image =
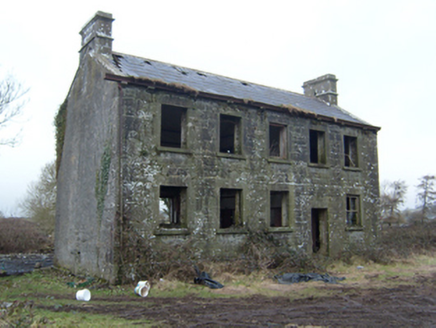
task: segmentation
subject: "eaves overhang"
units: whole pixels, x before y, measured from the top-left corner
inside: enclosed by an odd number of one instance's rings
[[[242,99],[229,96],[200,91],[187,85],[180,83],[170,83],[157,79],[143,77],[139,78],[106,73],[105,78],[106,80],[120,83],[122,85],[132,85],[145,87],[149,89],[159,90],[191,96],[195,98],[202,98],[255,107],[261,110],[267,110],[283,112],[293,115],[341,125],[360,128],[366,130],[378,131],[382,128],[376,126],[349,121],[333,117],[323,115],[289,104],[284,104],[279,106],[260,102],[249,99]]]

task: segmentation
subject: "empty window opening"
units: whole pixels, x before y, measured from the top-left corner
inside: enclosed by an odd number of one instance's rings
[[[186,131],[185,127],[186,115],[186,109],[179,107],[167,105],[162,105],[161,116],[161,146],[165,147],[182,148],[186,148],[186,137],[185,135]]]
[[[160,227],[167,228],[178,228],[182,226],[183,216],[185,204],[185,187],[175,187],[161,186],[160,188],[159,211]]]
[[[286,128],[285,126],[277,125],[270,124],[269,129],[269,154],[271,157],[275,157],[286,158],[286,147],[287,149],[286,142]]]
[[[328,248],[328,243],[327,220],[327,209],[321,209],[313,208],[311,214],[312,250],[313,253],[320,253],[327,256]]]
[[[361,224],[359,206],[360,201],[359,196],[356,196],[348,195],[346,199],[346,221],[348,226],[360,226]]]
[[[240,226],[242,225],[241,200],[241,190],[233,189],[220,189],[220,228],[223,229]]]
[[[310,130],[310,137],[309,135],[310,143],[310,163],[321,164],[326,164],[326,160],[325,137],[325,132],[321,131],[314,130]]]
[[[288,193],[279,191],[270,191],[270,227],[284,227],[288,225],[288,214],[287,203]]]
[[[226,115],[220,115],[220,152],[224,153],[237,154],[241,153],[240,140],[240,118]]]
[[[346,167],[358,167],[358,162],[357,143],[357,139],[356,137],[348,136],[344,136],[344,162]]]

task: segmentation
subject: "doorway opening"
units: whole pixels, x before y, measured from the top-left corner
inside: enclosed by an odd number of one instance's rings
[[[313,208],[311,212],[311,221],[312,243],[312,253],[318,253],[324,255],[328,255],[328,234],[327,213],[327,209]]]

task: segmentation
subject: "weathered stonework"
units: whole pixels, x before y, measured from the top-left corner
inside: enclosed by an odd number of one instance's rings
[[[56,262],[77,272],[87,272],[115,282],[120,275],[135,274],[133,267],[125,263],[124,246],[128,231],[147,242],[162,241],[169,244],[182,245],[189,240],[194,246],[198,257],[232,258],[238,256],[238,247],[244,242],[249,231],[265,231],[288,246],[289,250],[337,256],[352,242],[374,243],[378,233],[378,201],[379,193],[377,143],[377,128],[362,122],[315,114],[310,108],[294,109],[254,101],[207,94],[188,85],[169,83],[117,73],[115,62],[108,56],[106,42],[102,54],[84,47],[81,51],[81,62],[67,98],[68,104],[65,140],[58,181],[56,240]],[[228,152],[223,150],[226,119],[233,128]],[[172,134],[176,135],[177,146],[167,146],[166,141],[172,138]],[[165,210],[174,216],[171,222],[162,220]],[[177,208],[170,210],[165,201],[175,202]],[[104,23],[111,21],[111,16],[103,14]],[[163,115],[165,107],[171,112],[170,116]],[[139,65],[153,65],[147,59]],[[354,165],[347,165],[347,154]]]

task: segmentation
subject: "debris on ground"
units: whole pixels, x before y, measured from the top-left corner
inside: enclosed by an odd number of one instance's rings
[[[135,294],[142,297],[147,297],[149,293],[151,286],[149,282],[149,281],[144,280],[146,281],[139,281],[137,285],[134,290]]]
[[[335,284],[346,279],[345,277],[340,278],[338,277],[331,276],[328,274],[308,273],[304,274],[300,273],[286,273],[282,275],[278,275],[274,276],[280,284],[290,284],[302,282],[315,281],[322,281],[326,283],[330,283]]]
[[[77,282],[69,282],[65,283],[70,287],[75,288],[82,288],[90,286],[95,280],[93,277],[89,277],[87,278],[82,280],[76,283]]]
[[[0,277],[2,276],[21,275],[19,274],[29,273],[37,269],[47,268],[53,266],[53,254],[9,254],[7,255],[0,255]]]
[[[198,268],[199,267],[195,267],[196,272],[198,277],[194,278],[194,283],[197,284],[202,284],[212,289],[219,289],[225,287],[222,284],[214,280],[212,280],[208,273],[204,272],[205,271],[201,272],[200,271]]]
[[[79,301],[86,301],[86,302],[90,301],[91,297],[91,292],[87,289],[81,289],[76,292],[76,299]]]

